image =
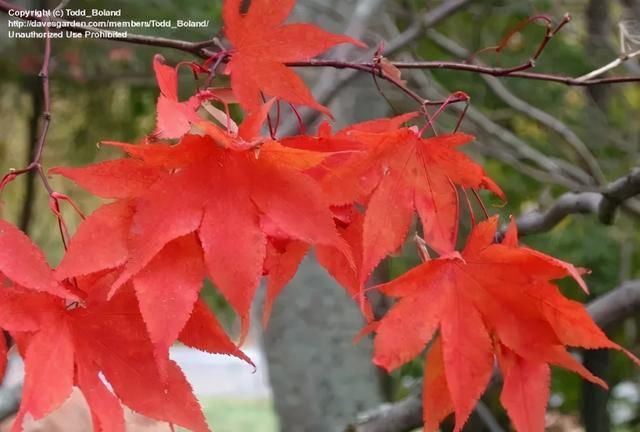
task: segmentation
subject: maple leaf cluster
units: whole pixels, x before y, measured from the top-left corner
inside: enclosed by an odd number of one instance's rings
[[[231,355],[252,364],[239,347],[248,332],[252,300],[263,276],[268,282],[263,318],[266,324],[272,304],[311,247],[324,268],[358,301],[371,331],[376,331],[374,362],[390,371],[418,355],[428,346],[424,383],[425,429],[434,431],[445,417],[454,412],[459,431],[488,383],[496,361],[504,375],[502,401],[518,431],[542,431],[549,386],[549,364],[562,366],[604,386],[566,351],[566,347],[623,349],[604,336],[581,305],[564,298],[552,280],[572,276],[584,287],[579,268],[519,245],[514,224],[500,244],[494,242],[498,221],[495,217],[475,225],[462,252],[457,252],[460,194],[485,188],[504,200],[503,193],[479,165],[457,149],[474,138],[461,132],[425,138],[422,130],[406,124],[418,118],[418,112],[356,124],[334,133],[326,122],[315,133],[282,138],[261,134],[263,124],[282,101],[330,113],[314,99],[302,80],[285,63],[309,59],[342,42],[362,46],[361,42],[305,24],[283,24],[295,1],[253,0],[245,14],[241,12],[242,0],[225,0],[223,12],[225,33],[233,48],[223,55],[232,88],[206,88],[182,102],[178,95],[178,71],[156,55],[154,69],[160,90],[156,129],[140,143],[104,142],[123,150],[125,157],[76,168],[56,167],[49,173],[64,176],[89,192],[108,201],[80,223],[59,266],[53,271],[38,248],[16,227],[0,220],[0,275],[4,281],[0,296],[0,326],[11,334],[25,362],[24,394],[14,429],[19,431],[24,417],[42,418],[63,403],[77,385],[90,406],[95,431],[124,431],[122,404],[144,415],[197,431],[208,430],[203,414],[180,368],[167,356],[175,341],[210,353]],[[384,294],[400,299],[382,319],[375,322],[363,288],[378,263],[401,247],[417,214],[426,244],[439,255],[379,288]],[[234,343],[198,295],[207,277],[241,318],[240,343]],[[246,114],[240,125],[230,116],[229,104],[239,104]],[[202,64],[189,64],[195,73],[211,73],[212,59]],[[7,348],[3,343],[0,365],[4,369]]]

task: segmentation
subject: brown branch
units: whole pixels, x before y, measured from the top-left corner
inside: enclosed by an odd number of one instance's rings
[[[503,162],[524,174],[542,183],[551,183],[560,185],[569,190],[581,190],[586,185],[591,183],[592,178],[578,167],[563,160],[547,156],[524,141],[511,131],[493,121],[483,113],[472,105],[465,110],[461,105],[452,105],[452,110],[460,114],[465,113],[466,125],[477,133],[481,132],[491,136],[493,140],[478,140],[475,145],[482,153]],[[443,87],[432,76],[430,80],[425,73],[419,70],[413,70],[404,78],[411,78],[426,96],[432,99],[440,99],[451,92]],[[387,22],[388,31],[395,39],[399,32],[394,22]],[[401,60],[411,60],[412,56],[406,53],[400,53]],[[487,77],[497,80],[497,78]]]
[[[384,404],[360,415],[354,424],[347,426],[344,432],[408,432],[422,426],[422,409],[421,392],[419,391],[398,402]],[[633,280],[625,283],[588,304],[587,309],[594,320],[601,328],[605,329],[635,314],[640,307],[640,280]]]
[[[29,132],[28,136],[26,165],[28,166],[35,158],[37,145],[39,138],[40,120],[42,113],[42,93],[41,84],[39,78],[34,78],[30,77],[28,81],[29,88],[28,89],[32,105],[32,111],[29,123]],[[26,174],[26,179],[24,189],[24,196],[18,227],[27,234],[31,224],[33,213],[33,202],[36,195],[36,182],[37,176],[35,172],[31,171]]]
[[[42,83],[42,99],[41,103],[42,113],[42,117],[39,137],[36,144],[32,147],[33,157],[31,161],[25,168],[19,169],[12,169],[0,180],[0,193],[2,188],[19,176],[26,174],[32,177],[35,172],[49,195],[50,201],[50,206],[56,217],[65,249],[69,239],[67,228],[60,214],[58,199],[62,196],[55,192],[51,186],[42,166],[42,158],[52,118],[51,109],[49,76],[52,48],[50,26],[45,26],[44,50],[42,66],[38,74]],[[63,0],[52,10],[56,11],[62,9],[68,4],[69,0]],[[0,0],[0,11],[6,6],[5,1]],[[41,21],[49,21],[51,17],[43,17]]]
[[[413,430],[422,426],[422,407],[421,392],[417,392],[397,402],[391,403],[386,403],[364,413],[360,414],[355,423],[347,426],[344,432],[408,432]]]
[[[109,33],[101,34],[102,29],[83,25],[73,24],[67,20],[53,19],[53,21],[64,23],[64,29],[76,33],[95,32],[100,35],[98,39],[117,41],[145,45],[177,49],[207,59],[217,54],[205,48],[212,45],[214,41],[192,42],[158,37],[138,35],[129,33],[125,36],[110,35]],[[420,106],[431,105],[441,105],[443,101],[428,101],[386,73],[377,62],[354,62],[330,61],[335,64],[324,64],[316,59],[302,62],[290,62],[285,64],[291,67],[332,67],[336,69],[350,69],[374,75],[391,83],[417,102]],[[0,0],[0,10],[6,13],[10,10],[19,10],[24,11],[25,9],[11,5],[3,0]],[[51,19],[51,17],[29,16],[19,18],[19,19],[43,22]],[[229,56],[221,56],[220,63],[229,62]],[[458,100],[447,101],[454,104]],[[51,31],[47,26],[47,32]]]
[[[396,36],[385,45],[382,55],[386,57],[392,56],[419,38],[423,35],[424,29],[433,27],[454,14],[471,4],[473,0],[448,0],[432,9],[422,17],[417,20],[401,33]],[[358,75],[358,70],[350,69],[334,82],[329,85],[324,86],[314,89],[314,95],[319,102],[324,105],[328,105],[339,93],[341,89],[350,84]],[[311,124],[319,118],[321,113],[311,110],[303,110],[302,119],[305,124]],[[286,122],[281,129],[283,135],[289,135],[295,133],[297,126],[295,121]],[[376,50],[372,50],[366,54],[364,58],[372,57],[376,54]]]
[[[534,66],[535,61],[526,63],[527,67],[521,66],[508,68],[484,66],[459,62],[443,61],[425,61],[399,62],[391,62],[396,68],[403,69],[443,70],[460,71],[502,77],[507,77],[554,82],[572,86],[590,86],[606,84],[640,82],[640,76],[617,76],[585,80],[575,77],[523,70]],[[135,44],[175,49],[195,55],[202,58],[209,58],[217,53],[206,48],[212,45],[213,41],[196,42],[129,33],[122,37],[106,34],[99,37],[101,39],[117,41]],[[388,79],[377,70],[375,62],[352,62],[329,59],[325,60],[311,60],[285,63],[291,67],[330,67],[338,69],[351,69],[369,73],[376,72],[381,78]],[[102,29],[70,23],[65,20],[55,19],[54,21],[66,24],[65,30],[77,33],[94,32],[100,32]],[[17,10],[24,11],[25,9],[0,0],[0,11],[7,13],[11,10]],[[19,18],[30,21],[45,21],[48,17],[28,16]],[[462,5],[468,2],[459,1]],[[546,47],[546,42],[542,47]]]
[[[590,302],[587,308],[590,314],[594,320],[601,328],[606,329],[619,322],[634,315],[640,306],[640,280],[631,280]]]
[[[542,110],[528,103],[511,92],[499,78],[486,75],[482,75],[483,80],[498,98],[511,107],[557,133],[571,146],[574,151],[582,160],[590,175],[595,179],[598,184],[605,184],[605,177],[596,159],[591,152],[586,144],[566,125],[557,118]],[[454,41],[434,30],[428,30],[427,35],[436,45],[459,58],[468,58],[470,54],[466,49],[459,45]]]
[[[548,210],[541,212],[533,212],[525,214],[517,219],[518,230],[520,235],[526,235],[549,231],[558,224],[566,217],[572,214],[595,214],[603,224],[612,224],[617,209],[628,199],[640,194],[640,168],[635,168],[628,175],[617,180],[604,187],[602,191],[598,192],[564,193]]]
[[[640,76],[617,76],[587,80],[582,80],[576,77],[547,73],[524,71],[514,71],[510,68],[483,66],[473,64],[449,61],[413,61],[409,62],[391,61],[390,63],[400,69],[443,70],[460,71],[500,77],[519,78],[560,83],[570,86],[583,86],[583,87],[607,84],[640,82]],[[339,69],[355,69],[370,72],[372,66],[372,62],[350,62],[326,59],[322,60],[313,60],[285,63],[291,67],[331,67]]]

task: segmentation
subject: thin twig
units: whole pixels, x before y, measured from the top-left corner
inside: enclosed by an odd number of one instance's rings
[[[579,86],[583,87],[608,84],[640,82],[640,76],[618,76],[585,80],[580,80],[576,77],[547,73],[524,71],[512,71],[513,68],[491,67],[451,61],[411,61],[407,62],[397,61],[390,61],[392,65],[399,69],[446,70],[466,72],[489,75],[499,77],[520,78],[532,80],[560,83],[570,86]],[[372,62],[353,62],[325,59],[313,59],[308,61],[289,62],[285,65],[292,67],[331,67],[339,69],[353,69],[363,71],[371,71]]]
[[[482,49],[479,52],[493,51],[499,53],[507,46],[509,41],[524,28],[533,22],[542,20],[545,24],[545,35],[538,45],[535,51],[529,59],[522,64],[507,68],[505,68],[505,74],[507,75],[511,73],[530,69],[534,67],[538,59],[542,54],[548,44],[555,35],[567,24],[572,20],[570,14],[565,14],[560,22],[557,26],[553,27],[552,21],[549,17],[542,15],[537,15],[526,19],[514,28],[502,39],[498,45]],[[471,57],[473,58],[479,53],[476,53]]]
[[[500,99],[511,107],[522,113],[559,134],[574,150],[598,184],[602,184],[606,181],[598,162],[584,142],[567,126],[555,117],[523,100],[512,93],[498,78],[487,75],[481,75],[485,82]],[[469,57],[469,52],[457,43],[434,30],[428,30],[427,35],[431,40],[441,48],[460,58],[465,58]]]
[[[50,30],[49,26],[45,26],[44,50],[42,66],[38,74],[42,83],[42,117],[39,137],[35,146],[33,158],[26,168],[18,169],[12,169],[4,176],[0,182],[0,193],[2,188],[19,176],[25,174],[35,172],[39,177],[49,196],[49,204],[57,219],[62,239],[65,249],[69,239],[68,231],[59,211],[58,195],[51,186],[42,166],[42,158],[52,118],[51,110],[49,74],[51,60],[52,46]],[[69,0],[62,0],[54,10],[59,10],[69,3]],[[3,8],[5,2],[0,2],[0,8]],[[50,19],[48,17],[43,17],[44,22]]]
[[[485,145],[479,140],[480,148],[485,153],[511,166],[522,173],[543,183],[554,183],[573,190],[580,189],[590,177],[576,167],[570,171],[568,164],[561,164],[559,160],[551,158],[531,146],[511,131],[493,121],[478,109],[470,105],[466,111],[467,127],[471,123],[479,130],[489,135],[505,145],[500,149],[496,148],[496,141],[492,141],[491,145]],[[439,97],[448,92],[435,81],[427,79],[426,75],[415,69],[413,76],[416,82],[429,97]],[[537,167],[532,166],[524,161],[532,161]],[[454,105],[453,108],[461,111],[462,107]]]
[[[584,75],[577,78],[575,78],[579,81],[588,81],[602,75],[610,70],[615,68],[625,62],[640,55],[640,50],[638,50],[628,54],[623,54],[619,57],[607,64]]]
[[[560,83],[572,86],[589,86],[606,84],[640,82],[640,76],[618,76],[585,80],[569,76],[523,70],[533,67],[533,63],[525,69],[524,65],[507,68],[483,66],[465,63],[442,61],[416,61],[412,62],[390,62],[399,69],[434,69],[460,71],[503,77],[520,78]],[[65,30],[76,33],[97,32],[100,39],[112,40],[135,44],[177,49],[207,59],[216,55],[217,53],[202,47],[211,44],[204,42],[191,42],[182,40],[141,35],[129,33],[125,36],[110,35],[109,33],[100,34],[101,29],[77,24],[73,24],[68,21],[58,19],[54,21],[65,24]],[[332,67],[338,69],[351,69],[370,73],[375,67],[374,62],[352,62],[329,59],[322,60],[312,59],[313,60],[290,62],[284,64],[291,67]],[[0,11],[7,13],[11,10],[25,10],[25,9],[0,0]],[[32,21],[44,21],[47,17],[31,16],[20,17],[20,19]],[[223,58],[224,63],[229,58]],[[540,46],[545,48],[546,43]]]

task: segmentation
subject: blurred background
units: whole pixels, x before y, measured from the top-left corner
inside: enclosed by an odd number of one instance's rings
[[[341,431],[360,414],[384,402],[400,400],[414,391],[423,370],[419,359],[388,377],[371,364],[371,341],[365,339],[355,346],[351,340],[363,324],[357,307],[309,255],[276,304],[268,331],[255,327],[245,349],[259,366],[255,374],[241,362],[175,347],[171,355],[183,366],[216,432]],[[563,192],[593,190],[624,175],[637,165],[640,152],[640,83],[581,88],[552,83],[439,70],[435,71],[405,71],[402,78],[421,95],[435,100],[461,89],[472,98],[461,129],[478,137],[466,150],[483,165],[510,198],[505,206],[487,196],[489,212],[515,216],[549,207]],[[544,14],[558,22],[568,11],[573,20],[556,35],[536,63],[535,70],[578,77],[640,47],[640,0],[298,0],[294,19],[314,22],[325,28],[360,38],[373,48],[383,41],[392,60],[463,60],[483,48],[498,44],[502,37],[528,17]],[[113,149],[96,147],[100,140],[135,142],[153,129],[155,103],[158,92],[151,67],[153,54],[160,53],[172,64],[194,58],[182,52],[99,40],[54,40],[51,68],[52,123],[44,156],[45,168],[60,165],[78,165],[119,156]],[[547,430],[557,431],[622,432],[640,431],[640,374],[625,356],[604,351],[577,352],[589,369],[609,382],[611,390],[607,392],[582,382],[577,376],[554,369]],[[585,303],[640,276],[638,206],[631,200],[611,227],[600,224],[594,216],[572,216],[547,233],[525,237],[524,243],[593,271],[587,280],[593,295],[587,299],[570,283],[562,287],[567,294]],[[0,173],[27,165],[37,137],[42,105],[41,83],[37,75],[41,64],[44,41],[8,39],[7,17],[0,14]],[[376,86],[371,77],[338,70],[301,70],[319,101],[332,107],[336,129],[349,123],[414,110],[415,103],[385,82]],[[220,0],[165,1],[149,0],[145,2],[74,0],[66,7],[122,9],[122,19],[212,19],[208,28],[140,29],[139,33],[199,41],[221,34]],[[24,176],[7,187],[1,196],[0,215],[26,230],[46,252],[53,266],[60,260],[63,249],[44,189],[33,177]],[[493,66],[511,66],[527,62],[544,35],[544,27],[534,23],[512,38],[500,53],[486,51],[475,59]],[[490,388],[464,431],[507,431],[510,426],[498,402],[499,389]],[[640,313],[632,318],[613,323],[607,330],[613,340],[638,353]],[[419,262],[411,246],[382,264],[374,276],[378,282],[397,276]],[[51,181],[57,191],[70,195],[89,213],[101,203],[58,177]],[[210,286],[202,293],[232,332],[238,330],[233,314]],[[0,400],[2,415],[9,415],[15,403],[15,381],[6,380]],[[438,129],[452,130],[463,106],[453,106],[440,117]],[[371,60],[371,53],[339,47],[330,56],[358,60]],[[640,75],[640,64],[632,58],[610,73]],[[39,9],[56,7],[57,1],[16,1],[20,6]],[[181,95],[188,96],[196,86],[187,72],[181,78]],[[285,118],[280,134],[297,132],[294,119]],[[74,212],[64,207],[63,213],[72,228],[78,221]],[[309,124],[319,120],[312,113],[302,112]],[[375,307],[381,312],[389,305],[381,298]],[[18,363],[11,369],[20,376]]]

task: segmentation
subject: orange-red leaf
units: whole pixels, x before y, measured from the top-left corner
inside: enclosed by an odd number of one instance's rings
[[[13,428],[18,431],[25,415],[29,414],[35,419],[39,419],[50,413],[59,406],[68,398],[72,391],[74,376],[74,348],[72,338],[68,327],[64,321],[60,321],[42,331],[37,332],[29,341],[26,351],[25,360],[25,380],[20,408]]]
[[[241,12],[242,0],[228,0],[224,2],[223,13],[225,34],[233,46],[231,59],[225,71],[231,75],[231,85],[240,104],[249,111],[257,110],[261,102],[260,93],[283,99],[294,104],[307,105],[328,114],[328,109],[317,102],[300,77],[283,64],[287,62],[307,60],[338,44],[349,43],[363,47],[362,43],[350,37],[330,33],[310,24],[283,24],[284,19],[289,15],[295,2],[291,0],[275,2],[268,0],[253,0],[245,14]]]
[[[21,231],[16,227],[5,221],[0,219],[0,265],[0,284],[5,277],[21,287],[36,291],[47,292],[61,297],[72,298],[71,294],[55,280],[53,273],[49,267],[43,254],[31,240]]]
[[[41,327],[41,323],[48,318],[46,311],[51,305],[53,297],[44,297],[39,293],[22,291],[13,287],[6,287],[0,290],[0,327],[11,332],[32,332],[37,330]],[[33,313],[38,310],[38,314]]]
[[[161,144],[135,146],[113,142],[137,159],[120,159],[134,162],[162,174],[139,194],[135,191],[120,198],[129,202],[133,213],[129,221],[120,225],[127,233],[126,243],[119,240],[114,247],[120,251],[126,247],[125,259],[107,252],[108,259],[86,265],[94,271],[112,269],[115,263],[125,263],[110,290],[111,296],[149,265],[167,244],[180,237],[195,233],[199,239],[198,252],[203,254],[208,275],[242,319],[242,336],[248,331],[249,310],[265,266],[267,238],[333,247],[352,264],[349,247],[336,230],[328,199],[315,179],[304,172],[327,157],[325,153],[286,147],[272,140],[254,143],[247,141],[258,130],[254,127],[264,120],[264,113],[258,112],[245,129],[243,138],[207,122],[206,136],[185,135],[175,147]],[[81,267],[86,264],[75,250],[92,250],[79,231],[78,247],[71,251],[69,260],[81,261],[82,265],[68,265],[63,261],[61,274],[70,275],[66,267]],[[287,261],[286,269],[278,277],[277,285],[281,285],[296,272],[297,260]],[[86,224],[107,227],[103,222],[93,223],[87,220]],[[277,291],[274,277],[271,291]],[[162,273],[155,265],[153,273]],[[145,290],[144,296],[151,296],[151,291]],[[183,255],[196,253],[195,249]],[[101,180],[89,178],[88,182]]]
[[[157,103],[156,111],[156,128],[153,135],[158,138],[175,138],[180,137],[190,131],[192,122],[197,122],[199,118],[196,112],[201,103],[197,95],[191,97],[186,101],[180,102],[178,96],[178,75],[176,69],[164,63],[164,59],[161,55],[155,54],[153,62],[154,70],[160,91]]]
[[[365,216],[363,236],[363,260],[359,264],[361,282],[365,281],[380,260],[401,246],[405,238],[414,210],[420,216],[426,242],[439,253],[445,254],[455,249],[459,220],[457,187],[476,189],[486,187],[503,198],[502,192],[487,176],[481,167],[455,148],[472,140],[471,136],[459,133],[424,139],[417,135],[414,130],[406,128],[384,130],[380,132],[364,132],[355,128],[345,133],[351,139],[361,141],[367,145],[367,151],[355,153],[340,166],[325,175],[322,179],[322,185],[334,204],[342,204],[356,202],[368,204]],[[399,122],[376,124],[363,130],[374,130],[397,127]]]
[[[500,400],[507,411],[516,430],[526,432],[541,432],[545,430],[545,416],[550,390],[550,372],[549,367],[546,363],[529,360],[514,353],[507,348],[504,347],[497,352],[503,374],[503,387]]]
[[[436,364],[427,367],[425,391],[446,388],[451,403],[426,395],[424,411],[426,429],[431,430],[451,411],[455,411],[457,431],[461,429],[488,382],[494,365],[494,357],[498,355],[505,379],[502,401],[518,430],[525,432],[540,432],[548,393],[548,365],[556,365],[578,373],[587,380],[606,387],[602,380],[594,376],[566,351],[566,346],[620,349],[637,362],[635,357],[613,342],[595,325],[582,305],[564,298],[551,280],[563,277],[575,277],[577,271],[573,266],[528,248],[519,246],[511,239],[505,244],[493,244],[497,226],[497,217],[476,225],[470,235],[468,244],[461,254],[456,252],[424,263],[380,288],[382,292],[400,299],[374,328],[377,334],[374,344],[374,362],[389,369],[396,368],[419,353],[439,330],[442,347],[442,357],[433,347],[428,359]]]
[[[261,277],[266,250],[267,239],[260,226],[258,212],[248,195],[241,190],[242,186],[232,181],[232,175],[214,185],[216,199],[207,204],[203,220],[198,232],[202,247],[209,276],[231,305],[239,314],[242,321],[241,341],[248,330],[249,312],[253,298]]]
[[[199,299],[195,304],[192,314],[179,335],[179,340],[187,346],[212,354],[221,354],[234,356],[242,360],[255,367],[255,365],[248,356],[237,347],[229,337],[219,322],[204,301]]]
[[[155,348],[161,369],[165,366],[163,362],[168,356],[169,348],[176,340],[191,314],[204,280],[205,274],[205,269],[200,247],[195,236],[189,235],[172,241],[165,246],[154,258],[133,280],[142,316],[144,320]]]
[[[86,360],[76,365],[77,386],[82,392],[89,406],[91,412],[93,425],[96,432],[125,432],[124,412],[122,406],[115,395],[108,390],[98,374],[98,371],[89,367]]]
[[[454,406],[450,394],[445,371],[442,348],[442,340],[438,336],[433,342],[425,359],[423,378],[423,414],[424,428],[425,432],[431,432],[438,431],[440,423],[450,414],[454,412]]]
[[[103,270],[116,268],[124,264],[128,254],[127,241],[133,210],[131,202],[127,200],[122,200],[114,203],[105,205],[99,208],[81,223],[69,244],[68,249],[56,271],[56,276],[61,280],[76,276],[85,275]]]
[[[143,415],[178,425],[197,432],[204,432],[209,430],[198,402],[193,395],[192,390],[178,366],[172,361],[167,359],[165,377],[155,365],[154,348],[148,336],[148,332],[138,309],[138,303],[132,287],[128,286],[107,302],[100,303],[91,308],[75,310],[70,314],[75,344],[82,353],[80,359],[91,361],[90,368],[102,373],[113,389],[116,396],[126,405]]]
[[[265,328],[268,323],[272,308],[276,298],[284,288],[289,281],[293,278],[302,260],[309,249],[309,245],[300,241],[287,241],[283,248],[284,250],[278,250],[271,241],[267,247],[267,256],[265,260],[265,270],[267,274],[267,289],[263,308],[262,323]]]
[[[464,291],[451,286],[446,300],[440,329],[442,339],[445,373],[455,413],[455,431],[460,431],[471,413],[477,401],[484,391],[489,381],[494,364],[491,341],[482,317]]]
[[[97,163],[78,168],[64,167],[56,167],[49,170],[50,174],[61,175],[73,181],[84,189],[95,195],[106,198],[128,198],[141,195],[160,178],[161,172],[154,167],[149,166],[140,161],[133,159],[117,159]]]
[[[390,174],[382,178],[382,179],[373,193],[367,207],[363,224],[363,233],[362,246],[363,250],[360,277],[360,285],[364,284],[372,271],[384,257],[396,251],[403,242],[412,220],[414,195],[412,190],[406,187],[395,174]]]

